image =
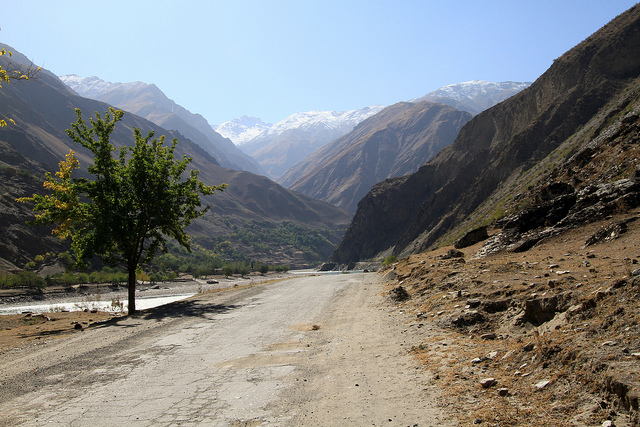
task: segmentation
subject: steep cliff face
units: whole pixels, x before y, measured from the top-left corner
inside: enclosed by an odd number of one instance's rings
[[[357,204],[376,183],[388,178],[400,176],[414,172],[443,148],[452,143],[463,124],[471,119],[471,115],[446,105],[427,102],[419,103],[399,103],[389,107],[364,121],[351,132],[329,144],[302,160],[281,177],[280,182],[291,189],[320,200],[326,201],[350,211],[355,211]]]
[[[635,6],[609,23],[603,28],[555,61],[548,71],[528,88],[498,105],[478,115],[463,127],[454,143],[441,152],[417,172],[409,177],[380,183],[359,203],[357,212],[341,243],[332,256],[332,261],[345,262],[367,259],[391,247],[396,255],[424,250],[460,222],[491,196],[500,184],[538,163],[591,119],[608,103],[621,94],[640,74],[640,6]]]

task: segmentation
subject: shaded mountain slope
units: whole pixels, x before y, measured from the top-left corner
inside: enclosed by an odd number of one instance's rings
[[[449,106],[427,102],[419,103],[399,103],[389,107],[359,124],[352,132],[328,144],[299,162],[280,178],[279,182],[291,189],[321,200],[329,202],[350,211],[355,211],[358,202],[364,197],[374,184],[388,178],[400,176],[414,172],[443,148],[452,143],[463,124],[471,119],[471,115],[457,110]]]
[[[198,144],[219,161],[222,166],[238,170],[244,170],[259,174],[266,174],[254,159],[240,150],[228,139],[215,132],[204,117],[199,114],[194,114],[167,97],[157,86],[140,82],[130,83],[112,83],[103,81],[95,77],[80,77],[73,75],[61,76],[61,80],[81,96],[104,102],[147,119],[164,129],[175,130]]]
[[[157,136],[166,135],[168,140],[179,138],[177,156],[186,155],[193,158],[192,167],[200,170],[200,179],[207,184],[228,183],[228,190],[211,196],[212,208],[205,220],[199,220],[190,227],[189,232],[196,242],[213,249],[217,242],[228,240],[238,248],[245,250],[247,256],[273,263],[285,262],[297,266],[306,266],[310,263],[328,257],[350,218],[350,214],[329,204],[290,191],[262,176],[242,171],[236,171],[219,166],[214,158],[201,147],[178,133],[164,129],[141,117],[127,113],[116,127],[111,139],[116,147],[133,143],[133,126],[141,129],[143,134],[152,129]],[[107,104],[78,96],[50,72],[43,70],[36,80],[27,83],[5,84],[0,91],[0,111],[7,113],[17,124],[0,129],[0,169],[5,174],[11,174],[11,190],[5,193],[0,201],[0,212],[11,212],[10,216],[3,216],[2,228],[6,230],[17,229],[21,230],[5,238],[2,253],[8,263],[20,267],[35,256],[49,250],[56,242],[49,239],[50,231],[24,226],[24,219],[31,216],[28,206],[14,203],[15,197],[26,196],[42,189],[43,171],[57,171],[59,162],[72,149],[76,152],[83,171],[92,160],[90,153],[70,140],[65,131],[75,119],[74,108],[80,108],[87,119],[95,110],[103,114],[108,108]],[[261,241],[259,248],[253,248],[251,242],[245,243],[238,237],[243,229],[279,228],[284,224],[291,224],[304,230],[315,230],[331,238],[322,244],[322,251],[308,251],[305,256],[293,246]],[[26,59],[13,50],[15,59]],[[57,241],[58,251],[63,247]]]
[[[499,186],[536,165],[591,120],[609,103],[624,95],[626,90],[640,74],[640,7],[636,6],[619,16],[593,35],[556,60],[549,70],[528,88],[498,105],[480,114],[464,126],[455,141],[413,175],[380,183],[360,202],[356,215],[340,245],[331,258],[338,262],[348,262],[370,258],[390,248],[397,254],[407,254],[427,248],[452,229],[488,199]]]

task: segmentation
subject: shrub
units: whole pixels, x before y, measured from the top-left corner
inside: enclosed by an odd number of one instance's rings
[[[382,264],[384,266],[388,266],[396,262],[397,262],[397,257],[394,255],[388,255],[384,260]]]

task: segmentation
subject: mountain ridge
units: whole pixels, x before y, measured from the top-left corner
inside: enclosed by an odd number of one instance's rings
[[[309,154],[331,141],[347,133],[363,120],[373,115],[382,109],[382,106],[371,106],[356,110],[342,111],[310,111],[293,114],[270,127],[251,140],[238,147],[257,160],[270,176],[277,178],[294,164]]]
[[[471,119],[471,115],[446,105],[427,102],[413,103],[396,103],[359,123],[353,131],[324,146],[303,159],[287,171],[278,181],[284,186],[315,198],[329,202],[354,213],[357,204],[366,194],[374,184],[388,178],[412,173],[443,148],[452,142],[462,125]]]
[[[492,82],[481,80],[472,80],[472,81],[456,83],[444,86],[421,97],[411,100],[411,102],[429,101],[443,103],[463,111],[476,115],[489,108],[505,100],[530,86],[532,82],[516,82],[512,81],[496,82]]]
[[[166,135],[168,141],[176,137],[180,142],[176,151],[177,157],[185,155],[193,159],[190,167],[200,170],[199,179],[208,184],[228,183],[229,188],[203,200],[212,204],[204,219],[197,220],[187,230],[195,244],[205,249],[216,250],[221,243],[240,249],[246,257],[274,264],[288,264],[294,267],[308,267],[328,256],[351,218],[350,214],[331,205],[290,191],[261,175],[221,167],[213,157],[199,145],[175,131],[164,129],[146,119],[127,112],[113,131],[111,142],[117,147],[133,143],[133,126],[141,129],[144,133],[151,130],[157,135]],[[86,118],[96,111],[102,114],[110,107],[106,103],[79,96],[53,74],[43,69],[36,82],[3,84],[0,109],[14,119],[17,124],[0,128],[0,171],[4,180],[0,183],[0,218],[6,231],[5,237],[0,245],[0,263],[7,268],[19,268],[43,251],[60,252],[66,247],[51,235],[50,228],[25,226],[25,220],[34,217],[28,205],[16,203],[15,199],[41,191],[45,171],[54,172],[58,170],[58,164],[72,148],[81,164],[80,176],[87,177],[86,168],[93,160],[91,153],[71,141],[64,131],[76,120],[73,108],[80,108]],[[318,236],[313,245],[292,240],[275,242],[258,240],[269,229],[275,233],[290,232],[307,233]],[[3,67],[12,59],[2,56],[0,63]],[[10,49],[14,54],[13,58],[20,58],[15,49]],[[261,244],[255,245],[247,236]]]
[[[427,249],[482,205],[503,183],[514,179],[548,156],[625,90],[640,73],[640,6],[634,6],[562,56],[538,79],[531,86],[499,104],[477,115],[462,128],[455,141],[415,173],[405,177],[387,180],[377,184],[359,204],[357,212],[341,243],[332,256],[333,261],[344,263],[373,258],[378,254],[391,252],[402,256]]]
[[[229,140],[223,137],[216,132],[202,115],[191,112],[170,99],[155,85],[141,82],[125,83],[117,83],[107,82],[96,77],[80,77],[76,75],[64,75],[59,79],[81,96],[108,103],[116,107],[143,117],[160,126],[177,131],[200,145],[220,162],[224,166],[232,169],[245,170],[259,174],[265,174],[264,170],[259,166],[255,160],[241,151]]]

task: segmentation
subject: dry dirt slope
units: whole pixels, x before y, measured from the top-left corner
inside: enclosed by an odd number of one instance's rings
[[[462,249],[463,257],[449,257],[450,247],[412,256],[401,261],[385,272],[391,295],[408,315],[407,328],[422,331],[422,339],[414,344],[413,353],[425,366],[427,375],[444,392],[447,409],[458,417],[463,425],[573,425],[596,426],[611,420],[615,426],[638,425],[638,398],[640,390],[640,271],[640,224],[637,210],[571,230],[523,253],[502,252],[483,259],[473,259],[481,244]],[[603,234],[609,238],[589,246],[584,243],[597,232],[624,220],[629,220],[627,231],[621,234],[612,228]]]

